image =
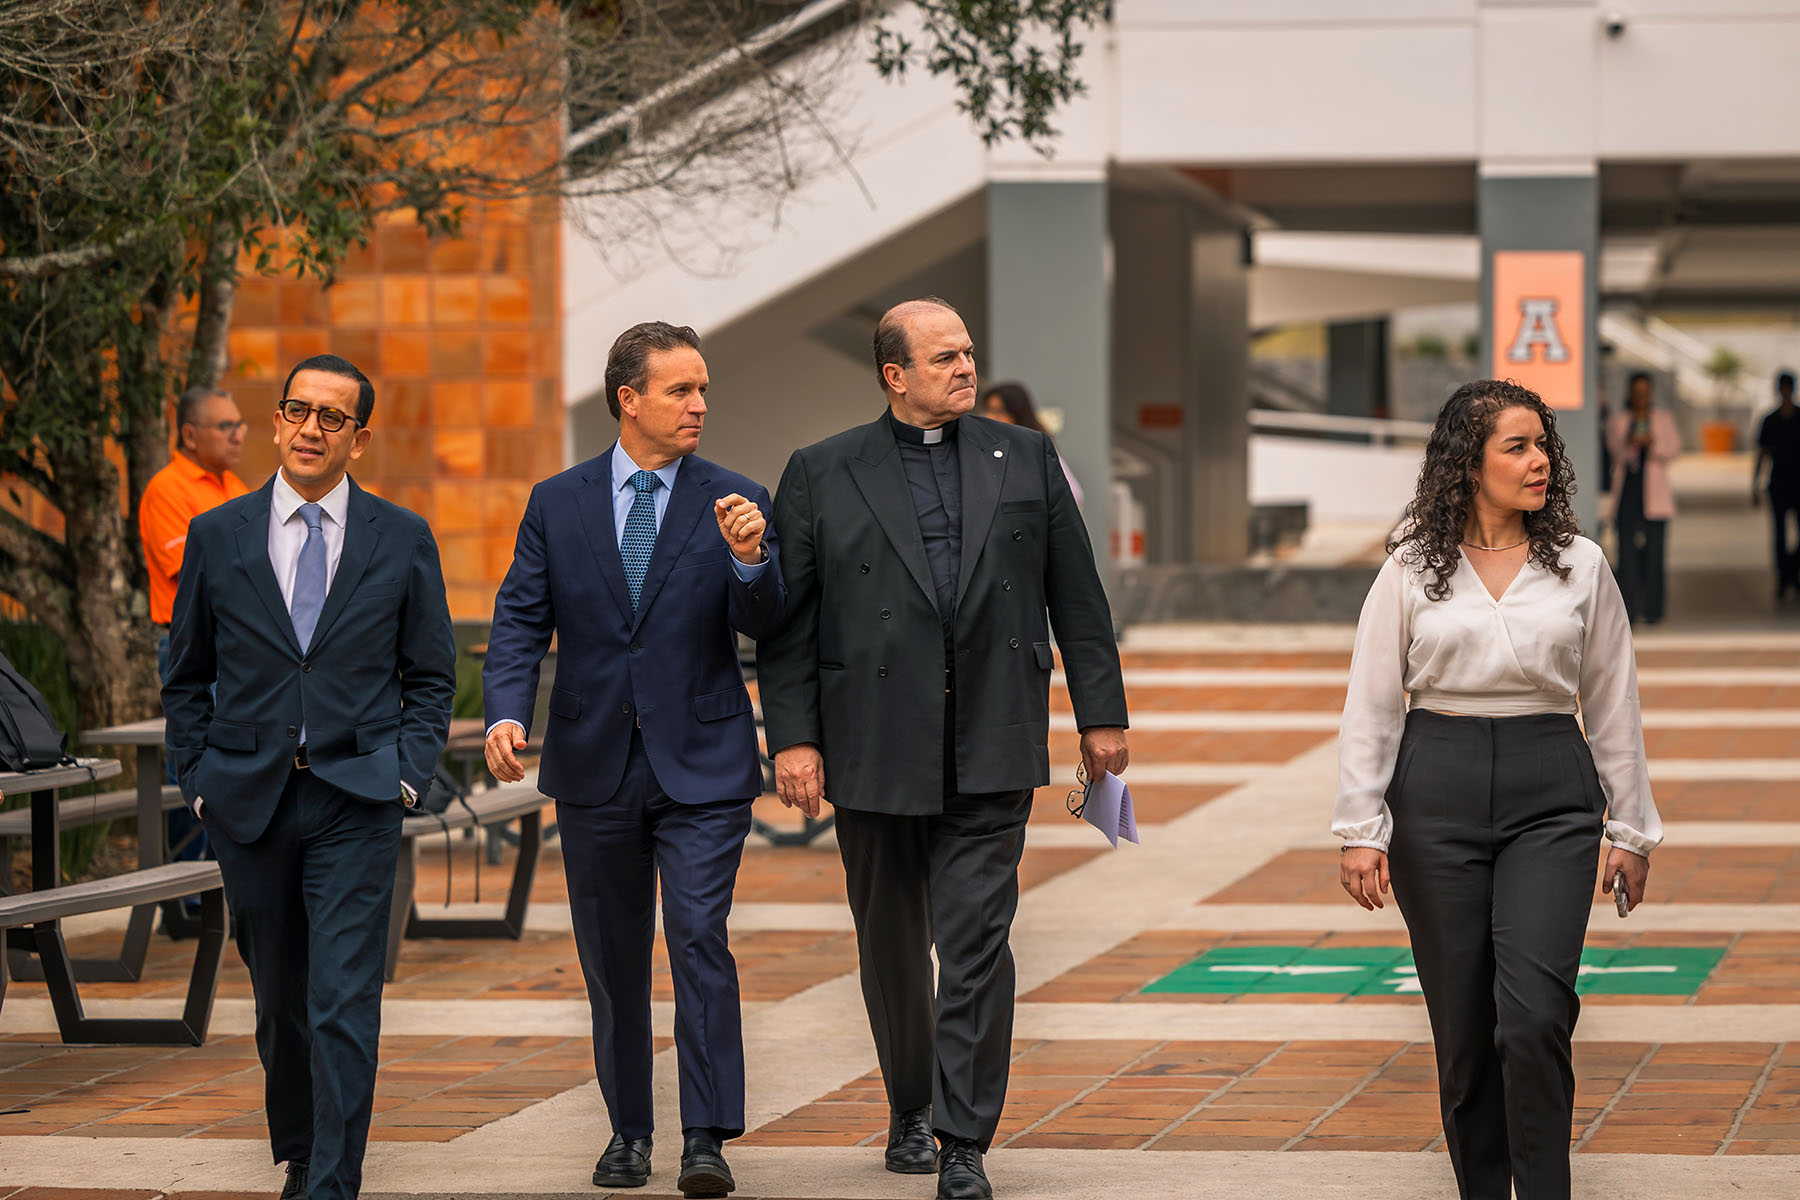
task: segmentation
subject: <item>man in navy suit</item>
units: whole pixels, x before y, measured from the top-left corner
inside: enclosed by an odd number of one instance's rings
[[[694,330],[653,321],[628,330],[612,345],[605,373],[608,405],[620,424],[619,440],[604,453],[534,487],[519,530],[513,563],[497,597],[483,677],[489,768],[503,782],[524,777],[516,752],[526,745],[542,659],[554,633],[560,646],[537,786],[556,801],[574,930],[590,1001],[596,1073],[614,1132],[592,1176],[596,1187],[637,1187],[649,1177],[652,1142],[651,957],[658,876],[674,987],[683,1147],[678,1185],[688,1197],[723,1196],[735,1188],[721,1145],[744,1131],[744,1070],[738,982],[725,928],[753,800],[763,789],[753,712],[738,663],[737,634],[758,638],[780,625],[785,601],[774,532],[766,528],[767,490],[698,456],[709,378]]]
[[[256,1031],[273,1157],[288,1164],[283,1200],[349,1200],[358,1194],[375,1082],[387,923],[404,810],[428,787],[447,735],[455,687],[453,639],[437,548],[424,519],[362,490],[346,474],[370,443],[373,386],[355,366],[334,355],[305,359],[290,373],[273,420],[280,469],[262,488],[197,516],[190,527],[171,624],[169,668],[163,692],[169,753],[185,798],[201,819],[218,855],[237,938],[256,997]]]

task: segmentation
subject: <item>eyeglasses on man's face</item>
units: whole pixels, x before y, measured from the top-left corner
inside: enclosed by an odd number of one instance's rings
[[[304,400],[290,399],[280,403],[278,410],[287,422],[297,425],[304,425],[311,414],[317,414],[319,428],[325,432],[335,432],[341,430],[347,422],[356,423],[355,419],[336,407],[321,407],[309,405]]]
[[[245,432],[248,428],[248,421],[241,420],[223,420],[211,423],[195,423],[197,428],[205,430],[213,430],[226,437],[232,437]]]

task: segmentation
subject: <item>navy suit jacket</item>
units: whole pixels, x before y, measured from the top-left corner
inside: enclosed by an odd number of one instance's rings
[[[571,804],[600,804],[612,796],[622,779],[635,722],[661,789],[679,803],[751,799],[763,790],[754,716],[739,664],[736,634],[759,638],[780,625],[786,597],[773,527],[763,535],[769,562],[757,579],[747,584],[737,576],[713,513],[713,502],[735,491],[771,512],[769,492],[753,481],[692,454],[683,460],[665,511],[635,614],[632,609],[615,531],[610,450],[534,486],[519,529],[514,560],[497,597],[483,674],[485,721],[515,720],[530,732],[541,661],[554,633],[559,642],[538,784],[543,794]]]
[[[455,649],[437,548],[425,520],[350,483],[343,551],[310,645],[303,654],[267,553],[273,477],[262,488],[195,517],[190,526],[170,629],[170,659],[163,695],[169,753],[188,804],[203,796],[208,820],[241,844],[255,841],[265,830],[283,793],[304,724],[310,768],[319,779],[372,803],[401,804],[403,779],[424,796],[446,740],[455,690]]]

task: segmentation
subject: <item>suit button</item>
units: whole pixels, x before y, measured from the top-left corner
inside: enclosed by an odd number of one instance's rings
[[[891,611],[885,608],[880,611],[880,617],[885,620],[891,618]]]
[[[1006,591],[1011,591],[1011,584],[1009,580],[1002,580],[1002,589]]]
[[[1018,639],[1014,638],[1009,639],[1009,648],[1013,649],[1017,649],[1019,645]]]
[[[634,654],[640,653],[642,648],[640,644],[634,642],[629,645],[629,653]]]
[[[298,736],[298,729],[294,726],[289,725],[285,730],[286,736],[290,738],[294,738]]]
[[[303,673],[310,673],[312,666],[309,662],[307,663],[303,663],[301,668]]]
[[[621,706],[621,713],[624,715],[631,715],[633,710],[631,703],[626,703]]]
[[[1021,530],[1015,529],[1012,533],[1012,539],[1016,541],[1018,540],[1022,540],[1023,535]]]
[[[885,665],[878,668],[878,676],[884,678],[888,676],[888,669]]]
[[[860,572],[867,575],[870,571],[870,564],[865,562],[860,565]]]

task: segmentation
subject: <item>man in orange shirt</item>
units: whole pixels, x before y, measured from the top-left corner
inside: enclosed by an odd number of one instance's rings
[[[160,634],[157,648],[159,677],[166,676],[169,642],[168,631],[190,521],[199,514],[246,493],[248,488],[232,471],[241,458],[247,425],[229,394],[211,388],[195,387],[185,390],[177,403],[177,446],[169,464],[149,480],[140,504],[140,532],[148,568],[150,615]],[[204,833],[195,817],[184,808],[168,812],[167,837],[181,859],[207,857]],[[164,908],[164,930],[177,937],[186,929],[173,901]]]
[[[207,388],[190,388],[181,395],[177,411],[177,448],[168,465],[152,477],[145,489],[140,508],[140,531],[149,573],[149,599],[151,618],[163,636],[165,643],[191,518],[249,490],[232,471],[241,458],[247,425],[232,398],[226,393]]]

